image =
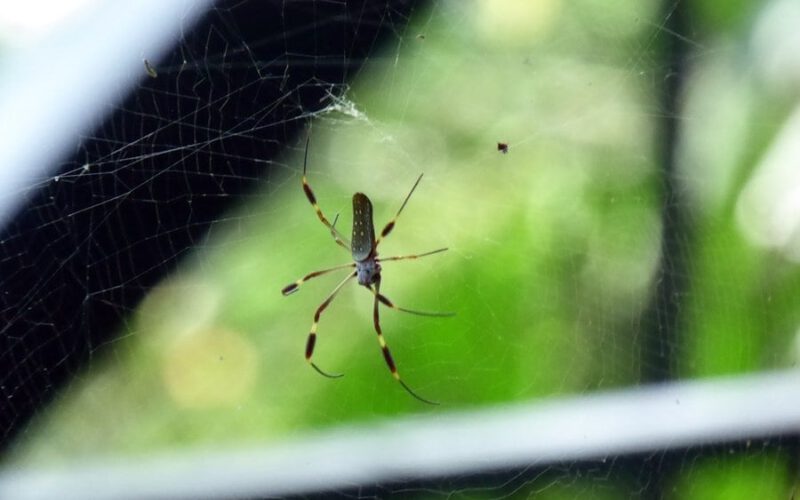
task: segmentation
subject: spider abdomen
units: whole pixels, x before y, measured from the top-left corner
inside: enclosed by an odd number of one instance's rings
[[[375,233],[374,229],[372,204],[368,197],[362,193],[355,193],[353,197],[353,226],[351,248],[352,259],[358,263],[364,261],[370,257],[374,257],[375,241]]]

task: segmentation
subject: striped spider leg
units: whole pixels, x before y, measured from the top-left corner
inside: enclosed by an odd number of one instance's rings
[[[353,262],[310,273],[283,288],[283,295],[293,294],[305,282],[316,277],[341,269],[352,269],[317,308],[306,344],[305,356],[308,363],[319,373],[330,378],[339,378],[342,374],[330,374],[320,369],[312,360],[320,317],[339,292],[354,276],[360,285],[365,287],[374,295],[373,314],[373,322],[384,359],[392,375],[407,392],[420,401],[430,404],[439,404],[418,395],[402,380],[381,329],[379,314],[379,304],[401,312],[427,316],[452,316],[454,313],[425,312],[403,308],[396,305],[380,292],[381,276],[381,262],[408,260],[415,259],[446,251],[446,247],[423,253],[382,258],[378,257],[377,248],[381,241],[391,233],[397,220],[423,176],[419,176],[394,217],[385,225],[378,238],[375,237],[372,204],[368,197],[362,193],[356,193],[353,197],[353,219],[352,244],[348,242],[335,227],[338,215],[331,224],[323,213],[306,178],[308,146],[308,139],[306,145],[302,183],[304,193],[322,223],[327,227],[337,244],[350,251]]]

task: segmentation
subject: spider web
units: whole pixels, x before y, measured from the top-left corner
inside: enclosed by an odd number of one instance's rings
[[[195,26],[186,26],[173,50],[158,60],[145,54],[138,85],[109,104],[101,125],[81,136],[69,160],[18,193],[24,206],[3,230],[0,247],[4,321],[1,348],[5,466],[35,468],[116,457],[145,457],[181,450],[215,450],[272,444],[330,429],[373,425],[402,416],[490,408],[627,389],[655,383],[791,369],[797,360],[800,284],[797,262],[796,162],[798,54],[788,19],[800,18],[789,2],[772,2],[751,10],[712,2],[527,2],[522,0],[336,2],[283,0],[272,2],[220,2]],[[797,451],[794,435],[783,433],[761,439],[743,433],[734,439],[577,460],[337,488],[337,495],[356,498],[388,495],[585,498],[656,497],[720,498],[789,497],[796,481]],[[353,192],[365,192],[374,203],[377,229],[392,217],[420,173],[425,175],[390,236],[380,245],[381,256],[412,254],[447,246],[449,251],[414,261],[384,264],[382,292],[403,308],[458,312],[454,318],[416,317],[382,309],[381,323],[405,383],[442,406],[429,409],[407,395],[390,376],[373,336],[372,295],[356,285],[344,289],[322,316],[314,359],[325,370],[347,375],[330,382],[309,369],[302,356],[313,313],[343,274],[312,279],[288,299],[279,290],[308,272],[350,262],[314,214],[300,187],[305,139],[310,141],[307,177],[324,212],[348,236]]]

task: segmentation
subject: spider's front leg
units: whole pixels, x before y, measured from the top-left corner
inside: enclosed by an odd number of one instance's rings
[[[355,277],[356,273],[354,272],[347,275],[320,305],[315,312],[314,318],[307,341],[305,355],[306,361],[320,374],[329,378],[337,378],[343,376],[342,374],[330,374],[320,369],[312,360],[313,353],[316,342],[317,328],[321,314],[330,304],[338,293],[349,280]]]
[[[375,279],[374,287],[365,285],[368,288],[375,294],[373,310],[374,327],[376,331],[381,349],[386,363],[392,375],[403,388],[410,394],[417,399],[425,403],[433,405],[438,405],[439,403],[425,399],[414,392],[401,378],[388,346],[383,335],[380,323],[379,314],[379,301],[378,297],[381,296],[379,292],[381,279],[379,275]]]

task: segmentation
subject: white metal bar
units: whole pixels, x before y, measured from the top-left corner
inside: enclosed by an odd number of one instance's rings
[[[800,371],[783,372],[667,384],[575,397],[558,398],[526,404],[459,412],[440,412],[367,426],[345,427],[254,449],[185,451],[141,460],[106,460],[49,470],[16,470],[10,467],[0,472],[0,497],[19,499],[70,498],[215,498],[295,494],[395,481],[480,472],[565,461],[585,460],[641,452],[653,452],[696,445],[798,433],[800,426]]]

